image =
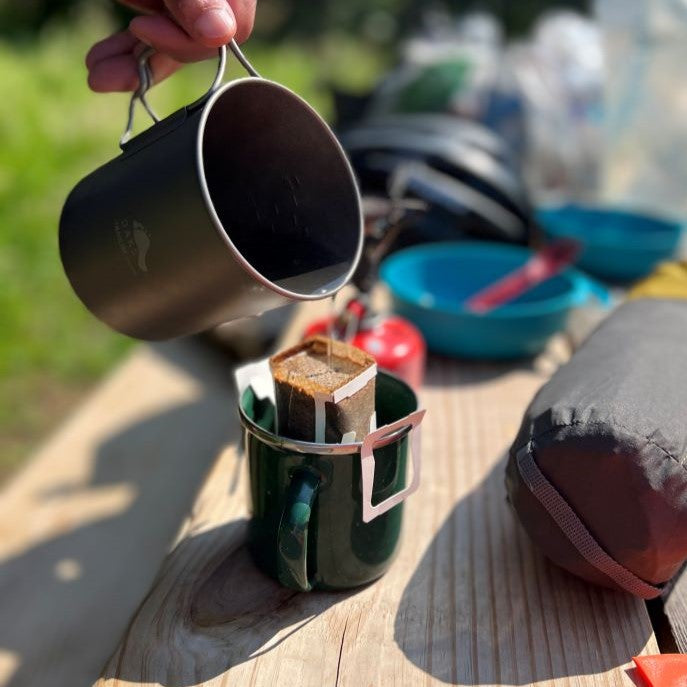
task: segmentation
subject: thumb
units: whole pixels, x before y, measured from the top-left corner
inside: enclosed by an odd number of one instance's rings
[[[227,0],[165,0],[165,4],[169,11],[180,26],[194,39],[206,47],[218,47],[227,43],[236,35],[237,25],[235,16]]]

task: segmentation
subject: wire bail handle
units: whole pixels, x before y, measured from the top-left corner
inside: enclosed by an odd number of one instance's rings
[[[150,105],[147,99],[147,93],[154,84],[154,81],[150,65],[150,59],[155,52],[154,48],[148,48],[143,51],[138,59],[139,87],[132,95],[129,103],[127,123],[119,142],[121,148],[131,139],[134,123],[136,102],[139,101],[154,123],[158,123],[160,119]],[[188,107],[193,107],[202,103],[218,90],[223,80],[225,74],[227,61],[227,46],[223,45],[218,49],[219,59],[215,77],[207,92]],[[228,45],[234,55],[250,76],[260,78],[259,74],[253,67],[243,53],[233,38]]]

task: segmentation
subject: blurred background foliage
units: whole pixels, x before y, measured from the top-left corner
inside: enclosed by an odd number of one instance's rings
[[[318,0],[317,4],[293,0],[258,0],[259,7],[256,35],[264,39],[282,39],[287,36],[313,38],[335,30],[357,36],[361,39],[377,43],[393,43],[400,36],[417,27],[428,12],[435,8],[458,14],[477,10],[490,12],[500,17],[509,35],[521,35],[528,30],[532,22],[542,11],[555,7],[585,9],[588,4],[587,0],[496,0]],[[82,0],[0,0],[0,25],[14,34],[31,33],[57,18],[70,16],[74,8],[85,5]],[[131,13],[124,7],[116,7],[108,0],[90,0],[89,6],[99,6],[123,22]]]
[[[94,95],[87,90],[84,55],[92,43],[125,24],[130,12],[106,0],[0,0],[0,75],[4,96],[0,101],[0,375],[0,479],[7,475],[58,422],[80,397],[133,343],[107,330],[84,310],[69,288],[60,265],[56,242],[59,212],[67,193],[82,176],[117,154],[117,141],[125,120],[126,95]],[[258,22],[247,52],[261,72],[289,86],[309,100],[326,118],[332,115],[331,87],[351,92],[368,91],[394,59],[393,47],[399,37],[419,26],[421,10],[426,11],[432,3],[404,0],[318,0],[317,4],[290,0],[259,0]],[[195,98],[214,70],[214,64],[191,65],[155,90],[151,98],[160,112],[169,112]],[[539,12],[553,4],[544,0],[474,2],[462,0],[442,4],[452,10],[487,9],[501,17],[511,35],[524,32]],[[586,3],[575,0],[555,5],[580,7]]]

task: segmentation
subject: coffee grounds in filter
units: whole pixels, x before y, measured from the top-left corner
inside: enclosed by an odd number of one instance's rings
[[[340,443],[345,435],[355,432],[355,441],[361,441],[370,430],[374,421],[376,364],[374,358],[360,349],[340,341],[334,341],[322,336],[316,336],[270,358],[270,367],[274,378],[277,416],[277,431],[282,436],[305,441]]]

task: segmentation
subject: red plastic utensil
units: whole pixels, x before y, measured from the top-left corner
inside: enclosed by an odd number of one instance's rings
[[[488,286],[469,298],[465,303],[466,308],[475,313],[484,314],[513,300],[536,285],[549,279],[558,274],[575,261],[581,249],[581,245],[577,242],[569,239],[560,239],[550,244],[534,255],[521,267]]]
[[[687,656],[680,654],[661,654],[663,655],[641,656],[633,658],[639,674],[646,683],[647,687],[687,687]]]

